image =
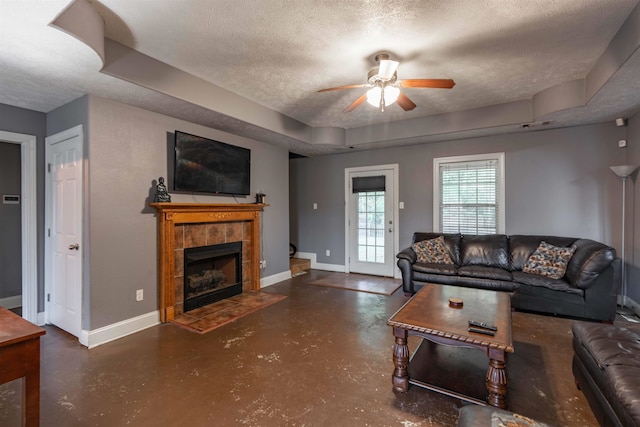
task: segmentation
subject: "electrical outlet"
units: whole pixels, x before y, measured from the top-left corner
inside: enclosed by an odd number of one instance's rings
[[[142,301],[144,297],[143,296],[143,289],[140,289],[136,291],[136,301]]]
[[[330,256],[330,250],[327,249],[326,252],[326,256]]]
[[[260,269],[266,269],[266,260],[261,260],[260,263]]]

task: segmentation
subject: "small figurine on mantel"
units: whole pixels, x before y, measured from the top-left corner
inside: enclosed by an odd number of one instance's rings
[[[158,182],[156,189],[155,202],[171,202],[171,197],[164,182],[164,178],[163,177],[159,177]]]

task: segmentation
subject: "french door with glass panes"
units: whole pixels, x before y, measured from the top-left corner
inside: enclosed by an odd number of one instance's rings
[[[348,272],[394,277],[395,266],[394,262],[395,254],[396,229],[395,218],[395,168],[382,166],[367,168],[354,168],[347,171],[347,185],[348,243]]]

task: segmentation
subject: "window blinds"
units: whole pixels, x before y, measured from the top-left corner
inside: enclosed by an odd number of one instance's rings
[[[439,170],[440,180],[440,231],[447,233],[480,234],[496,234],[498,229],[498,203],[499,175],[498,171],[499,163],[497,159],[448,163],[440,164]]]

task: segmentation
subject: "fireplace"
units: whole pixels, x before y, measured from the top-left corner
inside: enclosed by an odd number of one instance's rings
[[[184,313],[184,253],[188,248],[242,241],[242,271],[241,278],[243,291],[260,290],[260,259],[261,254],[260,229],[260,216],[266,204],[246,204],[237,203],[231,204],[182,203],[163,202],[149,204],[158,210],[158,276],[160,321],[165,322],[172,322],[176,315]]]
[[[242,293],[242,241],[189,248],[184,250],[184,312],[192,310],[238,294]]]

